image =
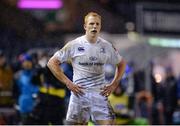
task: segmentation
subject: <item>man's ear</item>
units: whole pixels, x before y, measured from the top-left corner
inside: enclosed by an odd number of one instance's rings
[[[86,24],[84,24],[84,28],[86,31]]]

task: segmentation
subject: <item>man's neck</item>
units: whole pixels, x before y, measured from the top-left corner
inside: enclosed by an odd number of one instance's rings
[[[85,36],[88,42],[92,43],[96,43],[98,37],[88,37],[87,35]]]

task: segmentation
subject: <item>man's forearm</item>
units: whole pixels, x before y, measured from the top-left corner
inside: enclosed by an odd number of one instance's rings
[[[114,83],[117,84],[119,82],[123,75],[125,70],[126,64],[126,63],[123,59],[118,65],[116,69],[115,75],[113,80],[112,83],[113,85]]]

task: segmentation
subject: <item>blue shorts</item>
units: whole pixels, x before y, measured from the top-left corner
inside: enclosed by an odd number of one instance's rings
[[[111,106],[109,102],[107,97],[100,95],[100,93],[96,91],[89,90],[85,90],[84,93],[86,93],[82,96],[77,97],[72,93],[71,97],[70,98],[69,105],[66,118],[66,121],[69,122],[81,124],[83,124],[89,121],[89,120],[91,116],[92,121],[95,122],[97,121],[95,120],[111,120],[115,119],[115,115]]]

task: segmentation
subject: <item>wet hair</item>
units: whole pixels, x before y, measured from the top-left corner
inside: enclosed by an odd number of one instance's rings
[[[94,12],[89,12],[84,18],[84,23],[86,23],[88,18],[88,17],[92,16],[97,17],[101,20],[101,17],[98,13]]]

